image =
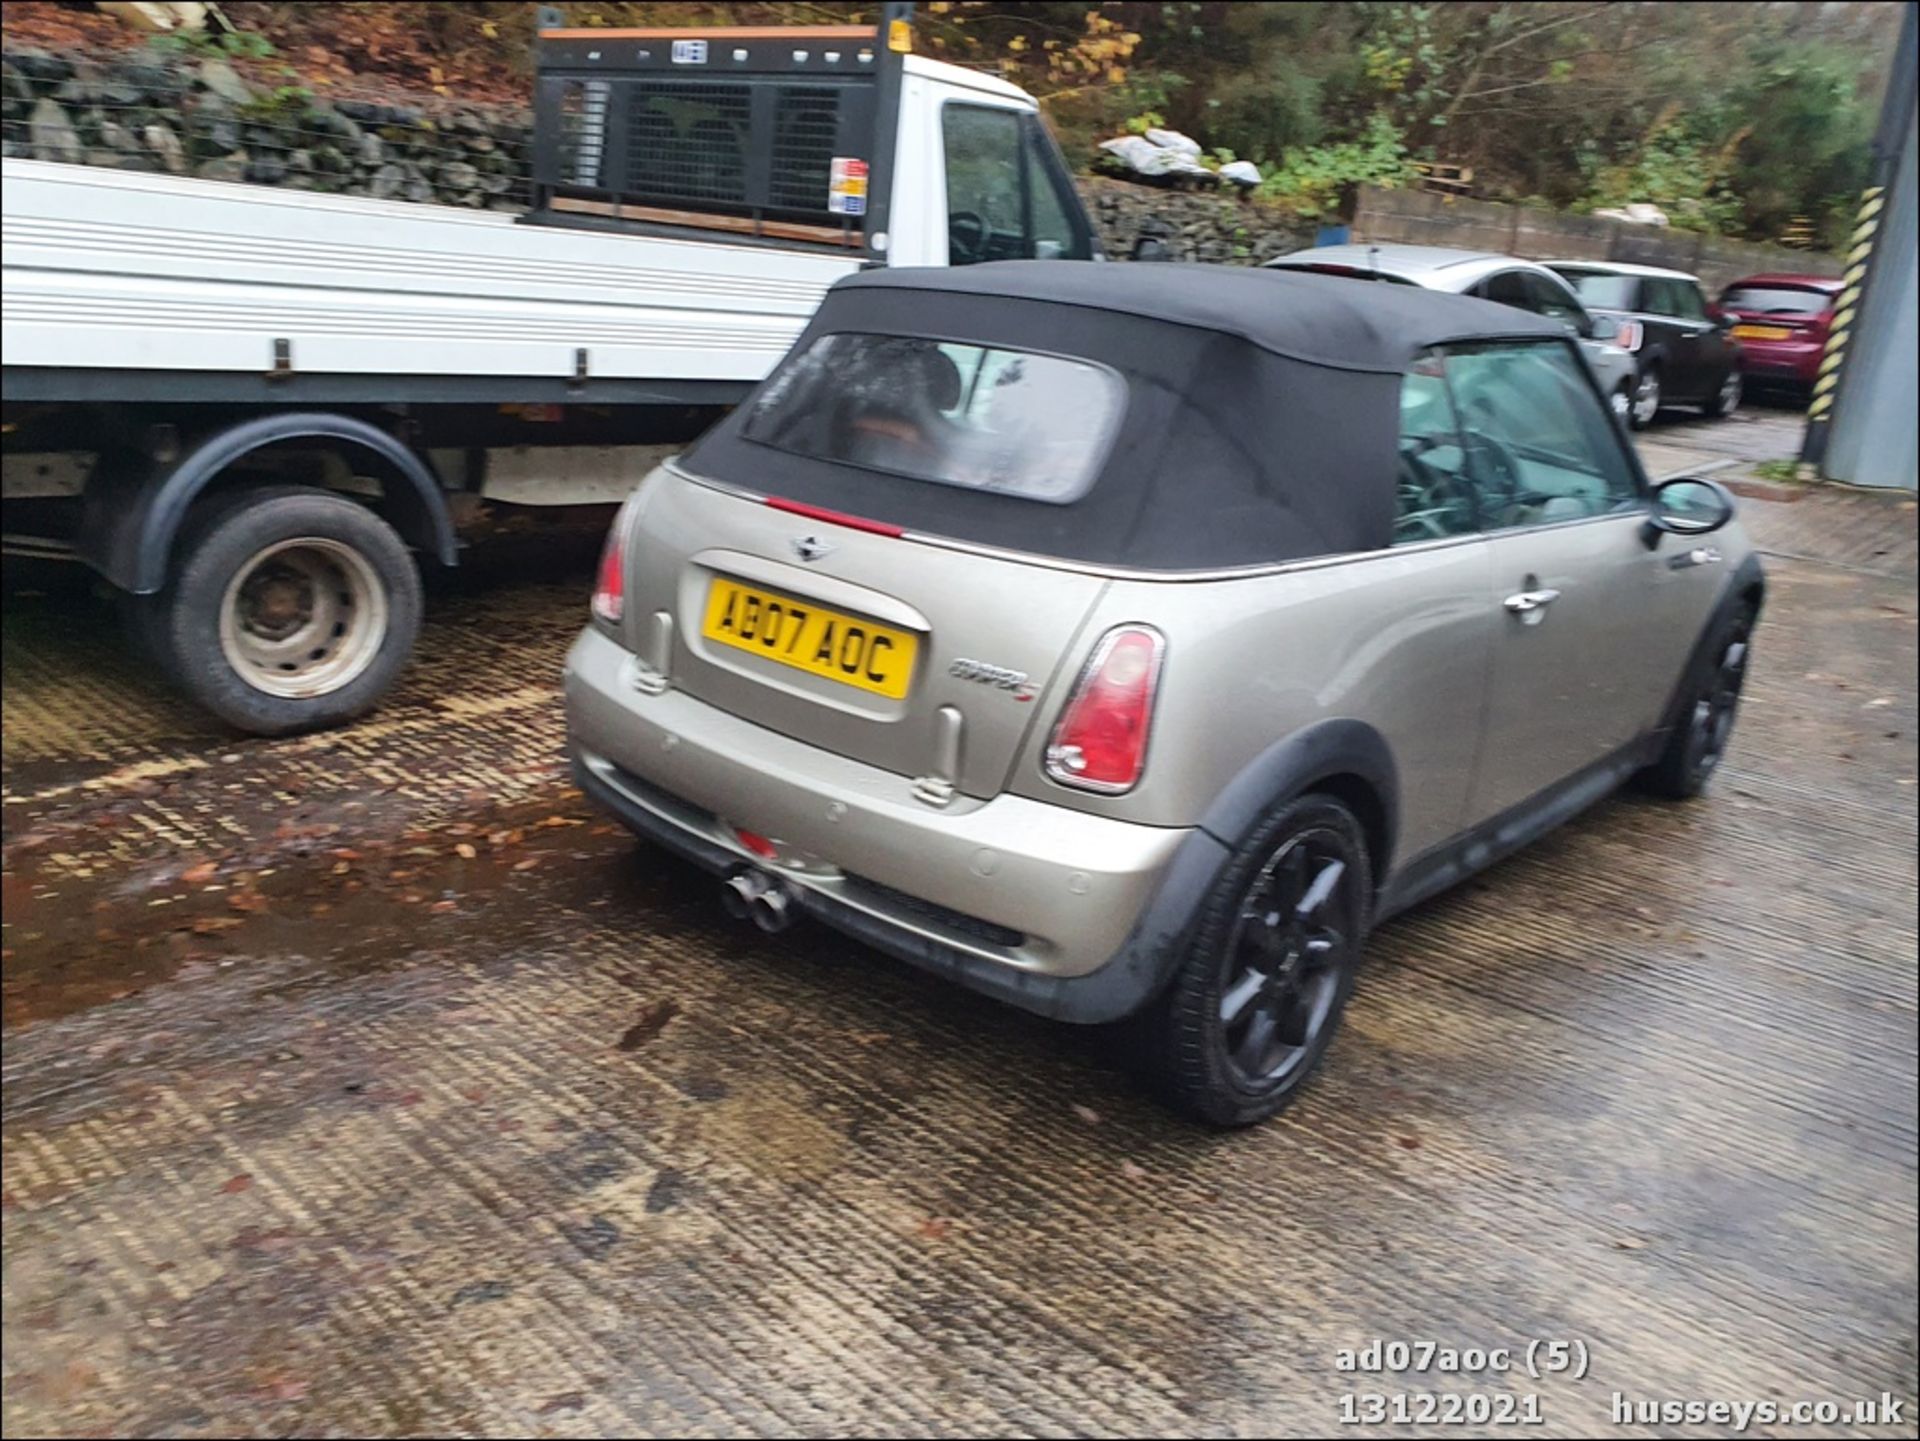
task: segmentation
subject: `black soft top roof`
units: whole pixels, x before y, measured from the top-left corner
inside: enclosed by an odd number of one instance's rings
[[[1070,305],[1108,313],[1118,328],[1128,321],[1199,328],[1235,337],[1283,357],[1336,368],[1400,373],[1419,350],[1451,341],[1516,336],[1564,337],[1564,326],[1544,317],[1479,299],[1407,286],[1343,282],[1343,277],[1207,264],[1005,261],[953,268],[922,267],[867,270],[841,280],[835,290],[904,289]],[[1037,314],[1037,332],[1051,322]]]
[[[832,333],[874,333],[1042,352],[1089,360],[1119,373],[1128,388],[1125,408],[1092,487],[1070,504],[1045,503],[1008,493],[944,485],[804,455],[746,438],[754,397],[709,431],[684,458],[689,469],[755,490],[919,531],[1104,567],[1175,571],[1241,567],[1377,549],[1391,544],[1395,514],[1401,379],[1420,350],[1445,343],[1516,338],[1573,346],[1563,325],[1519,310],[1466,297],[1326,276],[1205,265],[1016,261],[949,269],[909,268],[863,271],[836,284],[795,346],[796,355]]]

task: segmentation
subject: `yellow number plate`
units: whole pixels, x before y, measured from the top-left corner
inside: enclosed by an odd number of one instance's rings
[[[1788,338],[1793,332],[1788,328],[1756,325],[1736,325],[1731,333],[1737,338],[1775,340]]]
[[[911,680],[919,639],[912,633],[839,612],[783,594],[716,578],[710,587],[702,627],[704,638],[813,674],[891,698],[905,697]]]

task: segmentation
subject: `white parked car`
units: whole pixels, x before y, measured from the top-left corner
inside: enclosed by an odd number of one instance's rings
[[[1352,244],[1303,250],[1267,261],[1267,267],[1379,281],[1475,296],[1559,320],[1578,335],[1582,349],[1613,412],[1624,423],[1630,418],[1637,368],[1633,354],[1612,342],[1618,331],[1618,321],[1590,313],[1566,281],[1544,265],[1502,254],[1406,244]]]

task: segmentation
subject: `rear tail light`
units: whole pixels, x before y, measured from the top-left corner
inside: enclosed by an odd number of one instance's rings
[[[1144,770],[1152,714],[1165,644],[1163,637],[1150,627],[1130,624],[1112,628],[1101,640],[1068,699],[1045,753],[1045,769],[1051,778],[1065,785],[1107,793],[1121,793],[1134,787]]]
[[[1641,323],[1634,321],[1624,321],[1620,323],[1614,343],[1619,347],[1630,352],[1637,352],[1644,340],[1644,328]]]
[[[625,550],[624,540],[628,510],[624,506],[609,531],[600,560],[591,606],[593,616],[607,625],[618,626],[623,616],[624,606]]]

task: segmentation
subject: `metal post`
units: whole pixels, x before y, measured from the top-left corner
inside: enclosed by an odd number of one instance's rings
[[[876,133],[869,163],[865,232],[870,263],[886,265],[892,175],[897,141],[905,56],[911,48],[913,4],[890,0],[882,6],[876,38],[877,86],[874,123]]]
[[[1916,93],[1916,5],[1908,2],[1873,144],[1869,177],[1848,243],[1842,287],[1813,391],[1801,457],[1802,464],[1817,467],[1825,460],[1836,404],[1841,393],[1850,338],[1873,268],[1874,243],[1886,201],[1891,174],[1906,132]]]

